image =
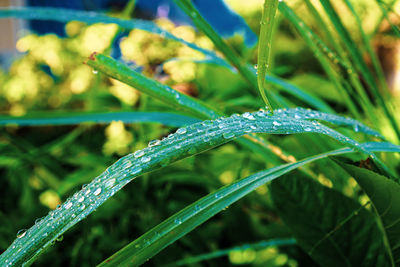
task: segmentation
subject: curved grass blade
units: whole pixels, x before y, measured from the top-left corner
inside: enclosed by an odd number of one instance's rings
[[[281,116],[286,116],[291,117],[295,119],[315,119],[331,123],[336,125],[352,127],[355,132],[362,132],[366,134],[378,137],[384,140],[385,139],[381,134],[376,131],[353,119],[344,117],[338,115],[326,113],[318,111],[301,108],[297,107],[298,108],[286,109],[282,109],[275,111]]]
[[[268,72],[270,65],[270,53],[272,33],[275,20],[275,16],[279,1],[277,0],[265,0],[264,3],[262,16],[260,24],[261,24],[260,31],[258,50],[257,72],[257,76],[258,88],[263,100],[273,115],[273,109],[268,99],[267,95],[267,88],[265,78]]]
[[[54,125],[74,125],[85,122],[104,123],[109,123],[113,121],[121,121],[125,123],[147,122],[158,123],[170,126],[177,127],[188,125],[199,122],[199,119],[183,115],[171,113],[159,112],[114,112],[108,113],[104,112],[96,113],[80,113],[71,115],[71,112],[59,114],[53,114],[49,115],[48,113],[34,116],[30,115],[21,117],[0,116],[0,125],[5,125],[12,124],[22,126],[31,126]]]
[[[52,20],[61,22],[80,21],[90,24],[99,23],[113,23],[124,29],[132,30],[133,29],[138,29],[159,35],[165,38],[177,41],[189,47],[202,53],[223,65],[229,66],[229,64],[223,59],[217,56],[214,52],[197,46],[196,44],[188,42],[175,36],[169,32],[159,27],[154,22],[137,19],[121,19],[94,12],[90,12],[75,10],[58,8],[40,7],[19,8],[12,7],[8,8],[0,8],[0,19],[12,17],[18,19],[43,20]]]
[[[201,118],[216,118],[221,115],[206,104],[194,98],[181,93],[166,85],[161,84],[144,76],[125,65],[111,58],[101,54],[93,53],[85,63],[97,70],[104,73],[109,76],[129,85],[145,93],[170,105],[178,110],[182,110]]]
[[[121,266],[136,266],[140,265],[177,240],[225,208],[248,194],[258,187],[283,175],[299,167],[317,160],[326,158],[329,156],[355,152],[350,148],[343,148],[310,157],[294,163],[290,163],[282,165],[266,170],[257,173],[221,188],[214,192],[193,203],[156,226],[138,238],[101,263],[99,266],[112,266],[116,265]],[[375,143],[368,143],[368,145],[362,145],[362,147],[370,152],[375,151],[385,151],[385,149],[381,150],[374,150]],[[400,152],[400,146],[396,146],[397,152]],[[392,145],[389,150],[393,149]]]
[[[151,141],[146,149],[137,151],[122,158],[112,165],[83,189],[75,194],[57,209],[52,211],[41,221],[37,223],[22,235],[21,234],[0,257],[0,266],[18,265],[31,262],[59,236],[88,215],[128,183],[141,174],[160,168],[178,160],[204,151],[225,143],[245,134],[252,133],[286,134],[303,133],[318,133],[330,136],[340,142],[348,145],[358,151],[369,154],[372,159],[379,163],[380,162],[375,155],[353,140],[321,124],[304,120],[294,120],[288,117],[270,116],[264,112],[260,111],[253,113],[245,113],[241,116],[235,115],[230,117],[197,123],[185,128],[179,128],[175,133],[162,140]]]
[[[162,267],[183,266],[204,261],[228,255],[232,252],[240,251],[253,250],[258,250],[273,246],[283,246],[294,245],[296,244],[296,240],[292,238],[288,238],[284,239],[273,239],[266,241],[262,241],[255,243],[232,247],[232,248],[218,250],[213,252],[187,258],[165,265],[162,265]]]

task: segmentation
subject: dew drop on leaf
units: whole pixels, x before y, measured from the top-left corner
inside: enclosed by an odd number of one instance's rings
[[[84,200],[84,196],[83,196],[79,198],[78,201],[79,202],[83,202]]]
[[[142,163],[146,163],[150,161],[151,159],[151,157],[143,157],[141,160]]]
[[[110,188],[115,184],[116,180],[115,178],[109,180],[105,183],[105,187],[107,188]]]
[[[144,155],[144,151],[143,150],[139,150],[135,152],[134,151],[133,156],[136,158],[138,158],[143,156]]]
[[[229,139],[234,137],[236,135],[232,132],[225,132],[227,133],[223,133],[223,137],[226,139]]]
[[[66,208],[64,209],[68,209],[72,207],[72,202],[67,202],[69,203],[66,203],[64,207]]]
[[[187,130],[186,128],[179,128],[176,132],[176,133],[180,134],[184,134],[188,131]]]
[[[97,188],[93,193],[96,197],[97,196],[101,193],[102,189],[101,188]]]
[[[157,140],[151,140],[148,145],[150,147],[151,147],[155,146],[160,145],[161,141],[156,139]]]
[[[17,234],[17,238],[23,238],[26,234],[27,230],[26,229],[22,229],[18,231]]]

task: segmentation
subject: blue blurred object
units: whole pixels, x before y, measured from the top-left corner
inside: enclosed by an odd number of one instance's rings
[[[246,46],[251,47],[257,44],[257,37],[248,26],[242,17],[229,8],[223,0],[191,0],[202,15],[214,28],[222,37],[230,37],[236,34],[243,35]],[[186,24],[193,25],[189,17],[183,12],[170,0],[137,0],[136,7],[136,12],[142,17],[151,19],[157,17],[166,17],[178,24]],[[42,6],[94,11],[114,9],[123,9],[128,0],[71,0],[67,1],[61,0],[27,0],[26,3],[29,6]],[[39,34],[54,33],[60,36],[65,36],[64,28],[65,24],[52,21],[43,21],[33,20],[29,22],[32,30]]]

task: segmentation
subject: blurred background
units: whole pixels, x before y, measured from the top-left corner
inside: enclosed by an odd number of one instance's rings
[[[171,111],[169,107],[115,80],[96,73],[82,62],[94,51],[110,55],[144,74],[187,94],[204,100],[229,114],[255,110],[264,104],[257,93],[248,93],[246,82],[238,75],[223,67],[202,62],[204,55],[182,44],[142,30],[126,31],[113,24],[87,24],[75,21],[64,23],[34,20],[0,19],[0,115],[25,116],[56,114],[63,116],[79,112],[146,111]],[[149,140],[162,138],[177,129],[153,123],[129,124],[115,121],[106,125],[89,123],[73,126],[20,127],[9,125],[0,129],[0,251],[4,251],[14,239],[18,230],[27,228],[103,171],[120,157],[146,146]],[[260,157],[231,143],[219,148],[181,161],[162,170],[147,174],[127,186],[90,216],[65,234],[61,244],[57,243],[38,259],[34,266],[93,266],[171,215],[210,192],[241,177],[273,165]],[[157,266],[189,256],[237,245],[291,235],[276,215],[265,185],[253,193],[175,243],[148,262],[147,266]],[[180,38],[206,49],[215,50],[213,43],[194,28],[190,19],[169,0],[76,0],[64,1],[36,0],[0,1],[0,6],[38,7],[43,6],[100,12],[120,18],[149,20]],[[276,34],[274,38],[272,72],[324,100],[335,110],[342,113],[347,113],[343,100],[325,74],[313,53],[288,21],[279,15]],[[192,0],[204,17],[242,58],[255,65],[257,58],[257,43],[263,0]],[[373,35],[373,46],[379,57],[393,98],[400,97],[400,44],[389,23],[384,20],[380,24],[381,15],[374,1],[352,1],[360,16],[365,30]],[[228,264],[246,266],[312,266],[316,265],[305,253],[295,246],[279,249],[275,247],[256,251],[233,252],[226,257],[193,266],[224,266]],[[298,158],[320,152],[317,147],[302,148],[302,142],[293,137],[272,136],[267,138],[290,150]],[[323,35],[301,1],[288,2],[316,34]],[[354,22],[350,17],[343,21],[357,42],[362,42]],[[351,195],[355,184],[337,184],[321,176],[321,182],[340,187]],[[308,106],[296,99],[290,99],[289,106]],[[374,124],[375,129],[384,129],[388,127],[384,121]],[[337,9],[344,15],[349,12],[339,3],[335,3]],[[398,24],[400,18],[395,16],[392,20]],[[399,11],[398,3],[393,9]]]

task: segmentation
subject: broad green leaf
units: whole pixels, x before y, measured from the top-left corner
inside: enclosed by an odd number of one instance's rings
[[[109,123],[113,121],[122,121],[126,123],[145,122],[154,122],[177,127],[192,124],[199,121],[198,119],[179,114],[158,112],[113,112],[107,113],[103,112],[99,113],[69,113],[55,114],[44,113],[42,114],[33,116],[31,115],[20,117],[0,116],[0,125],[15,124],[21,126],[30,126],[53,125],[72,125],[85,122],[104,123]]]
[[[119,264],[122,266],[136,266],[140,265],[155,255],[163,249],[189,232],[208,219],[251,192],[258,187],[291,171],[304,165],[317,160],[327,158],[328,156],[337,155],[354,152],[354,150],[347,148],[340,149],[310,157],[300,161],[279,166],[259,172],[248,177],[239,180],[218,190],[195,202],[172,216],[150,230],[137,239],[120,250],[100,264],[103,266]],[[383,151],[400,151],[400,146],[377,143],[368,143],[361,145],[366,149],[372,152],[377,148]]]
[[[393,266],[390,253],[385,245],[384,239],[376,219],[372,213],[355,201],[332,189],[323,186],[310,178],[299,176],[285,176],[272,182],[270,190],[277,212],[285,223],[291,230],[299,245],[317,262],[322,266],[372,266]]]
[[[188,127],[178,129],[176,133],[162,140],[151,141],[146,149],[137,151],[122,158],[112,165],[104,172],[93,180],[89,185],[78,192],[57,209],[52,211],[42,220],[18,238],[14,242],[0,257],[0,265],[5,264],[5,260],[18,264],[32,261],[60,235],[84,218],[124,186],[138,176],[142,174],[170,164],[171,163],[194,154],[199,153],[225,143],[235,138],[251,133],[290,134],[297,133],[318,133],[330,136],[338,141],[348,145],[358,151],[369,154],[376,162],[380,162],[375,155],[353,140],[321,124],[304,120],[294,120],[288,117],[270,116],[265,112],[259,111],[254,113],[245,113],[241,116],[236,115],[226,118],[220,118],[213,121],[205,121],[193,124]]]
[[[369,197],[379,217],[382,222],[384,234],[388,240],[396,265],[400,264],[400,204],[400,185],[389,179],[370,170],[358,167],[336,160],[335,161],[352,176]]]

